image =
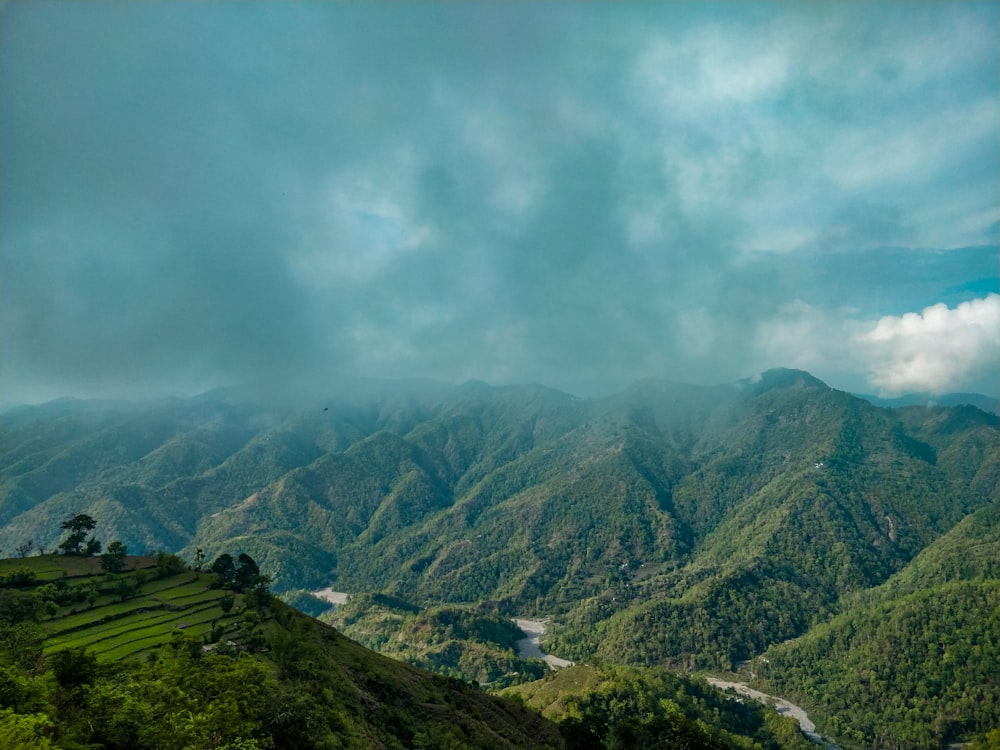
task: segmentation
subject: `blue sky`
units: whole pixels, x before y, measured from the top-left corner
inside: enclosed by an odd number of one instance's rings
[[[5,403],[73,396],[134,396],[196,392],[224,384],[347,375],[543,383],[584,394],[613,391],[645,376],[717,384],[776,366],[801,367],[839,388],[880,393],[973,390],[995,395],[1000,377],[998,257],[1000,206],[1000,40],[997,3],[404,3],[8,2],[0,6],[0,345],[0,396]]]

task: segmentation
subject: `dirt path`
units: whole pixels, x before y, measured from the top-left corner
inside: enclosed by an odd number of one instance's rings
[[[553,670],[574,665],[574,662],[550,655],[545,654],[540,648],[540,637],[544,633],[548,619],[538,620],[513,618],[518,627],[526,633],[527,637],[516,642],[518,655],[524,658],[542,658]]]
[[[781,698],[771,696],[751,688],[743,683],[731,682],[709,677],[705,680],[710,684],[723,690],[731,688],[740,694],[751,698],[761,703],[772,705],[779,714],[789,716],[797,720],[802,731],[815,742],[825,745],[832,745],[816,732],[815,724],[809,719],[806,712],[801,708]]]

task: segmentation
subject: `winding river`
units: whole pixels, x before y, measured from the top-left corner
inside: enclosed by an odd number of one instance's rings
[[[804,709],[784,699],[766,694],[754,689],[743,683],[733,682],[707,676],[706,681],[711,685],[723,690],[732,689],[739,694],[773,707],[779,714],[793,718],[797,721],[803,733],[816,743],[831,747],[837,747],[834,743],[830,742],[817,733],[815,725],[809,718]],[[573,666],[574,662],[544,653],[540,647],[540,637],[545,631],[549,618],[541,619],[512,618],[527,637],[517,642],[517,654],[524,658],[541,658],[553,669]]]
[[[549,622],[548,618],[540,620],[518,618],[513,618],[514,622],[528,636],[516,642],[518,656],[525,658],[538,658],[544,660],[552,670],[575,665],[574,662],[551,655],[545,654],[540,648],[540,638]]]
[[[740,694],[746,696],[766,705],[772,705],[778,713],[796,719],[803,733],[816,743],[836,747],[835,745],[824,738],[816,732],[815,724],[809,719],[805,710],[779,697],[771,696],[754,689],[743,683],[726,681],[717,678],[707,677],[706,681],[710,684],[723,690],[731,689]]]

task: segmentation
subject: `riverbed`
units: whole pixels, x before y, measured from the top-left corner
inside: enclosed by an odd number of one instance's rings
[[[792,717],[798,722],[802,732],[815,742],[825,745],[833,745],[815,731],[815,724],[809,719],[805,710],[781,698],[771,696],[754,689],[743,683],[732,682],[710,677],[705,680],[710,684],[723,690],[731,689],[740,694],[746,696],[766,705],[772,705],[779,714]]]
[[[549,618],[538,620],[533,619],[513,618],[514,623],[528,636],[516,642],[518,656],[525,658],[538,658],[544,660],[552,670],[572,666],[574,662],[544,653],[540,647],[540,637],[545,631]]]
[[[346,603],[349,597],[349,593],[334,591],[330,587],[310,592],[314,596],[327,601],[334,605],[340,605]]]

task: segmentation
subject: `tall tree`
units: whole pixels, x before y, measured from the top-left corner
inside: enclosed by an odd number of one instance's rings
[[[259,567],[253,559],[245,553],[240,553],[235,573],[234,587],[240,590],[248,588],[256,585],[260,577]]]
[[[61,525],[62,529],[71,533],[58,547],[66,554],[82,554],[82,547],[87,537],[87,533],[96,527],[96,521],[88,514],[78,514],[63,521]],[[87,549],[92,552],[95,543],[98,551],[101,545],[92,536],[87,545]]]
[[[232,584],[234,580],[236,571],[235,564],[231,555],[227,553],[223,553],[211,564],[210,571],[218,576],[223,585],[228,586]]]
[[[127,548],[120,540],[115,540],[109,544],[104,554],[101,555],[101,565],[104,570],[111,573],[117,573],[122,571],[125,566],[125,557],[127,553]]]

